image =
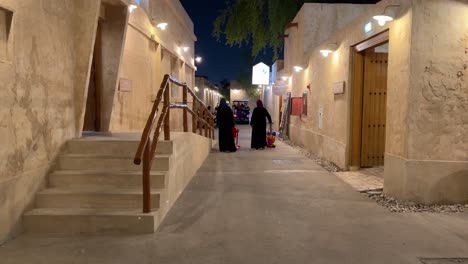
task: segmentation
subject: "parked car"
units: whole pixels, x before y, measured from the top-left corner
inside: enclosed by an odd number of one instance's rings
[[[238,124],[249,124],[250,120],[250,108],[248,105],[248,100],[234,100],[233,103],[233,109],[235,122]]]

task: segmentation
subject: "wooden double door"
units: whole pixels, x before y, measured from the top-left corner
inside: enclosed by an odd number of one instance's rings
[[[387,99],[387,80],[388,58],[388,53],[384,52],[377,53],[374,49],[370,49],[363,52],[364,54],[362,97],[362,115],[361,140],[360,167],[367,167],[378,166],[384,164],[386,121]]]

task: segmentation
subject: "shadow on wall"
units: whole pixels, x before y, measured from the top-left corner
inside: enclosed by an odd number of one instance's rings
[[[468,170],[462,170],[449,175],[444,177],[433,186],[430,191],[429,196],[434,198],[437,202],[442,204],[459,203],[468,203]]]

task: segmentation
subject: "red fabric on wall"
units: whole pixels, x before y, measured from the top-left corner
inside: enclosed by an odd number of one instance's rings
[[[295,97],[291,98],[291,104],[292,106],[291,115],[296,116],[301,116],[303,112],[303,98],[301,97]]]

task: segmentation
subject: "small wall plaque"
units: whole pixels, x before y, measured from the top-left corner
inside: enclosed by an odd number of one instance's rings
[[[124,79],[125,78],[120,78],[119,85],[119,91],[124,92],[131,92],[132,90],[132,80]]]
[[[343,94],[344,94],[345,90],[345,82],[343,81],[341,82],[337,82],[332,84],[333,90],[334,95]]]

